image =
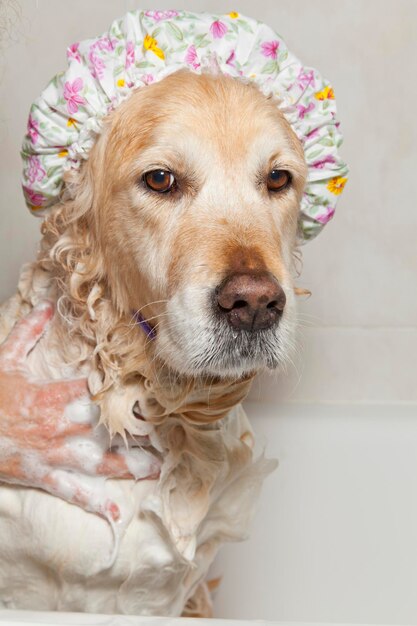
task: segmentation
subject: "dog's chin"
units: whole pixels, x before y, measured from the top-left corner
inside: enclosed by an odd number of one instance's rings
[[[214,326],[210,329],[194,332],[190,328],[178,337],[162,333],[157,348],[160,356],[169,368],[181,375],[196,377],[212,376],[227,379],[238,379],[267,369],[272,370],[284,366],[288,359],[292,350],[292,329],[288,323],[280,323],[278,327],[272,329],[253,332],[232,330],[227,324]]]

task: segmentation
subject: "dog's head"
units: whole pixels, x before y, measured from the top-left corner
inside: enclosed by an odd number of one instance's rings
[[[292,281],[293,252],[296,242],[299,205],[306,178],[306,167],[301,144],[275,102],[250,85],[224,76],[202,75],[181,71],[134,93],[112,113],[86,164],[86,174],[93,189],[89,227],[101,252],[109,288],[115,307],[128,316],[139,310],[156,331],[154,346],[157,355],[177,372],[190,375],[207,374],[223,377],[234,377],[266,367],[274,367],[284,360],[289,350],[294,322],[294,295]]]

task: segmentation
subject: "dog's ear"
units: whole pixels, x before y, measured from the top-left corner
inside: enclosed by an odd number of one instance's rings
[[[59,277],[61,309],[65,314],[65,318],[79,321],[88,318],[94,320],[93,303],[99,301],[105,290],[102,282],[104,271],[101,250],[97,240],[94,215],[94,210],[103,180],[103,155],[106,148],[107,135],[106,127],[91,151],[89,159],[82,162],[80,168],[68,171],[64,177],[64,188],[60,203],[46,216],[41,228],[42,237],[39,265],[53,276]]]
[[[64,178],[64,188],[61,206],[65,207],[67,215],[68,221],[76,220],[82,217],[92,208],[94,191],[93,179],[88,162],[86,160],[78,170],[71,170],[65,173]]]
[[[67,206],[66,216],[69,221],[74,221],[84,216],[90,221],[88,214],[91,214],[96,199],[99,193],[103,179],[105,150],[107,145],[108,127],[105,125],[101,134],[98,136],[87,160],[83,161],[79,169],[67,171],[64,175],[64,189],[62,197],[62,204]]]

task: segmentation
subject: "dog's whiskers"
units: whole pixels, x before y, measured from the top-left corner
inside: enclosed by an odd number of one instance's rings
[[[137,325],[137,315],[142,313],[143,310],[147,307],[152,306],[156,304],[159,304],[168,302],[167,298],[162,300],[156,300],[152,302],[146,304],[141,307],[132,313],[132,315],[127,325],[127,326],[132,327],[136,325]],[[149,321],[150,318],[147,318],[146,321]],[[153,318],[157,317],[159,316],[153,316],[155,317]]]

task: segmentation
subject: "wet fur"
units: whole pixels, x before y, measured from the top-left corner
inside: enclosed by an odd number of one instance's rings
[[[207,75],[200,76],[182,71],[134,93],[109,116],[89,158],[78,171],[68,172],[62,201],[42,223],[43,236],[38,260],[23,271],[18,292],[2,309],[1,333],[4,338],[17,319],[45,297],[54,301],[58,310],[50,329],[30,358],[42,376],[42,366],[36,350],[48,355],[50,367],[44,376],[87,373],[90,389],[101,408],[101,418],[111,433],[137,432],[138,421],[133,408],[155,426],[170,456],[160,486],[168,527],[182,530],[177,547],[181,551],[209,509],[213,492],[220,491],[225,477],[249,471],[251,448],[241,434],[240,444],[228,444],[217,424],[246,396],[254,373],[266,367],[274,368],[285,362],[291,351],[295,314],[293,279],[299,205],[307,174],[302,147],[272,98],[267,98],[254,87],[226,77]],[[236,337],[224,321],[217,318],[212,305],[214,288],[232,272],[256,272],[266,270],[275,276],[286,292],[287,304],[278,328],[253,335],[243,331]],[[175,194],[157,195],[143,188],[142,174],[161,166],[176,172],[180,186]],[[287,193],[272,195],[266,190],[265,177],[272,166],[290,170],[293,184]],[[180,522],[169,517],[185,493],[193,504],[195,517]],[[151,342],[132,319],[138,309],[157,330],[157,339]],[[259,478],[267,470],[258,469]],[[182,491],[172,487],[182,483]]]

